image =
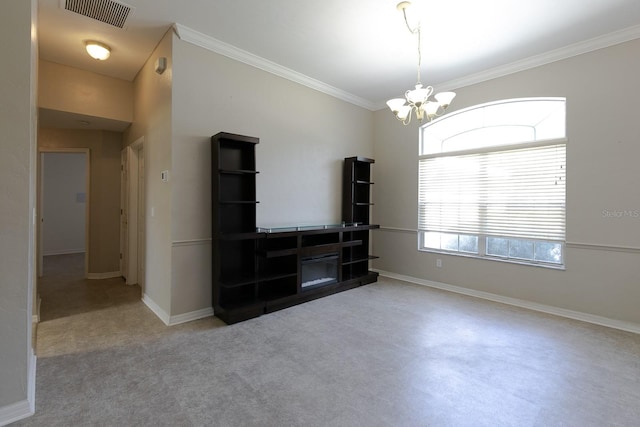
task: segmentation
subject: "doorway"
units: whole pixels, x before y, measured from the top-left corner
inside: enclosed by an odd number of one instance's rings
[[[74,254],[83,258],[82,263],[84,267],[83,275],[87,278],[89,261],[90,163],[89,149],[41,149],[39,157],[38,202],[38,276],[42,277],[44,273],[44,257],[49,256]]]
[[[122,178],[121,186],[122,190],[121,205],[121,272],[128,285],[138,284],[144,294],[145,270],[145,227],[146,220],[145,197],[144,138],[140,138],[131,145],[122,150],[121,154]]]
[[[119,308],[140,301],[141,297],[140,289],[136,286],[127,286],[118,272],[97,273],[93,271],[95,261],[100,259],[101,247],[94,247],[92,252],[90,229],[90,207],[100,206],[102,194],[90,193],[91,159],[90,148],[72,148],[58,149],[42,148],[38,157],[39,164],[38,191],[38,278],[36,286],[37,292],[37,335],[39,355],[46,354],[61,347],[77,344],[78,337],[87,338],[86,334],[103,338],[102,330],[106,325],[102,324],[99,328],[89,326],[88,317],[95,313],[98,320],[109,310],[115,311],[112,316],[117,317]],[[84,231],[84,252],[69,250],[61,250],[52,254],[46,243],[51,228],[63,228],[56,223],[52,223],[49,198],[53,187],[49,168],[55,155],[73,156],[80,153],[86,161],[84,184],[77,188],[78,182],[83,181],[68,163],[58,169],[66,187],[56,198],[72,199],[72,203],[84,203],[85,215],[83,223]],[[99,151],[93,166],[100,168],[102,164]],[[68,212],[61,215],[70,219],[72,215]],[[117,245],[117,235],[115,235],[111,243]],[[111,210],[116,207],[110,198]],[[64,319],[62,326],[59,319]],[[116,147],[116,154],[120,147]]]

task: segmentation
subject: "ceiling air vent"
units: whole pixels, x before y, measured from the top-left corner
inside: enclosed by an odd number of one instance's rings
[[[124,28],[126,20],[133,12],[133,8],[125,4],[111,0],[61,0],[65,9],[96,20],[106,23],[119,28]]]

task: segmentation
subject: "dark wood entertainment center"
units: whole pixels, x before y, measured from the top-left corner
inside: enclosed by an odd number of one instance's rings
[[[256,186],[255,145],[259,143],[258,138],[220,132],[212,137],[212,256],[213,306],[215,315],[228,324],[238,322],[318,298],[377,281],[378,274],[369,270],[369,261],[376,258],[369,253],[370,230],[380,227],[369,223],[370,201],[370,168],[374,160],[361,157],[345,158],[343,178],[343,224],[300,226],[268,229],[256,227]]]

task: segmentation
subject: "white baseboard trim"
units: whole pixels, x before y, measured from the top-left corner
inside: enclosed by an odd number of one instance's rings
[[[174,316],[170,316],[169,324],[170,326],[177,325],[183,323],[200,319],[213,316],[214,312],[212,307],[203,309]]]
[[[35,313],[32,314],[32,323],[39,323],[40,321],[40,313],[41,299],[38,295],[35,309]]]
[[[161,320],[165,323],[168,327],[170,323],[170,315],[167,313],[145,293],[142,298],[142,302]]]
[[[35,412],[35,403],[36,383],[36,379],[37,357],[34,349],[32,346],[31,353],[29,363],[28,373],[28,377],[27,392],[30,411],[32,416]]]
[[[36,357],[32,350],[29,360],[28,372],[27,399],[21,401],[13,404],[2,407],[0,407],[0,426],[4,426],[33,415],[35,412],[35,391],[36,369]]]
[[[42,256],[63,255],[72,254],[85,253],[85,249],[80,248],[80,249],[59,250],[43,251],[43,252]]]
[[[210,307],[203,309],[178,315],[172,316],[167,313],[146,294],[144,294],[142,298],[143,303],[157,315],[167,326],[172,326],[191,321],[212,316],[214,313],[212,308]]]
[[[4,426],[17,421],[28,417],[33,415],[30,409],[32,404],[27,400],[23,400],[14,404],[3,407],[0,408],[0,426]]]
[[[640,324],[632,323],[590,314],[522,300],[490,293],[447,284],[394,273],[377,269],[371,269],[377,272],[382,276],[400,280],[416,284],[470,296],[545,313],[612,328],[634,333],[640,334]]]
[[[122,273],[119,271],[113,271],[115,272],[95,273],[87,273],[87,279],[94,280],[96,280],[114,278],[122,277]]]

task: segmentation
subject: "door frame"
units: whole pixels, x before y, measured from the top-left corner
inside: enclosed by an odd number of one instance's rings
[[[123,156],[127,160],[123,162],[127,169],[122,175],[126,182],[122,184],[126,191],[126,195],[123,199],[124,203],[123,209],[127,225],[126,232],[122,234],[124,240],[121,244],[121,248],[125,248],[121,255],[127,257],[123,264],[125,268],[123,272],[127,284],[131,285],[136,284],[142,285],[144,278],[139,276],[140,268],[140,263],[144,262],[144,245],[140,241],[139,234],[139,230],[144,228],[144,212],[139,212],[141,207],[144,209],[144,195],[139,186],[139,180],[145,177],[140,177],[140,164],[144,164],[144,137],[140,137],[130,145],[123,149]]]
[[[138,283],[143,295],[145,290],[146,272],[146,186],[145,151],[142,138],[137,145],[135,142],[133,146],[135,151],[137,161],[138,181],[136,185],[138,190],[138,213],[137,217],[138,221],[137,227],[138,259],[137,273],[138,275]]]
[[[37,187],[37,242],[37,276],[42,278],[43,274],[43,210],[44,160],[44,153],[78,153],[85,154],[86,171],[85,172],[85,229],[84,234],[85,246],[84,269],[84,278],[88,277],[88,271],[90,252],[90,238],[89,234],[90,226],[90,205],[91,201],[90,188],[91,157],[89,148],[38,148]]]
[[[120,175],[120,216],[119,220],[120,232],[119,241],[120,239],[119,250],[119,270],[121,275],[128,285],[130,278],[128,272],[129,253],[128,242],[128,220],[129,208],[128,204],[129,192],[128,176],[129,172],[129,168],[128,164],[130,155],[130,151],[129,147],[126,147],[121,150],[121,160],[120,164],[121,168]]]

